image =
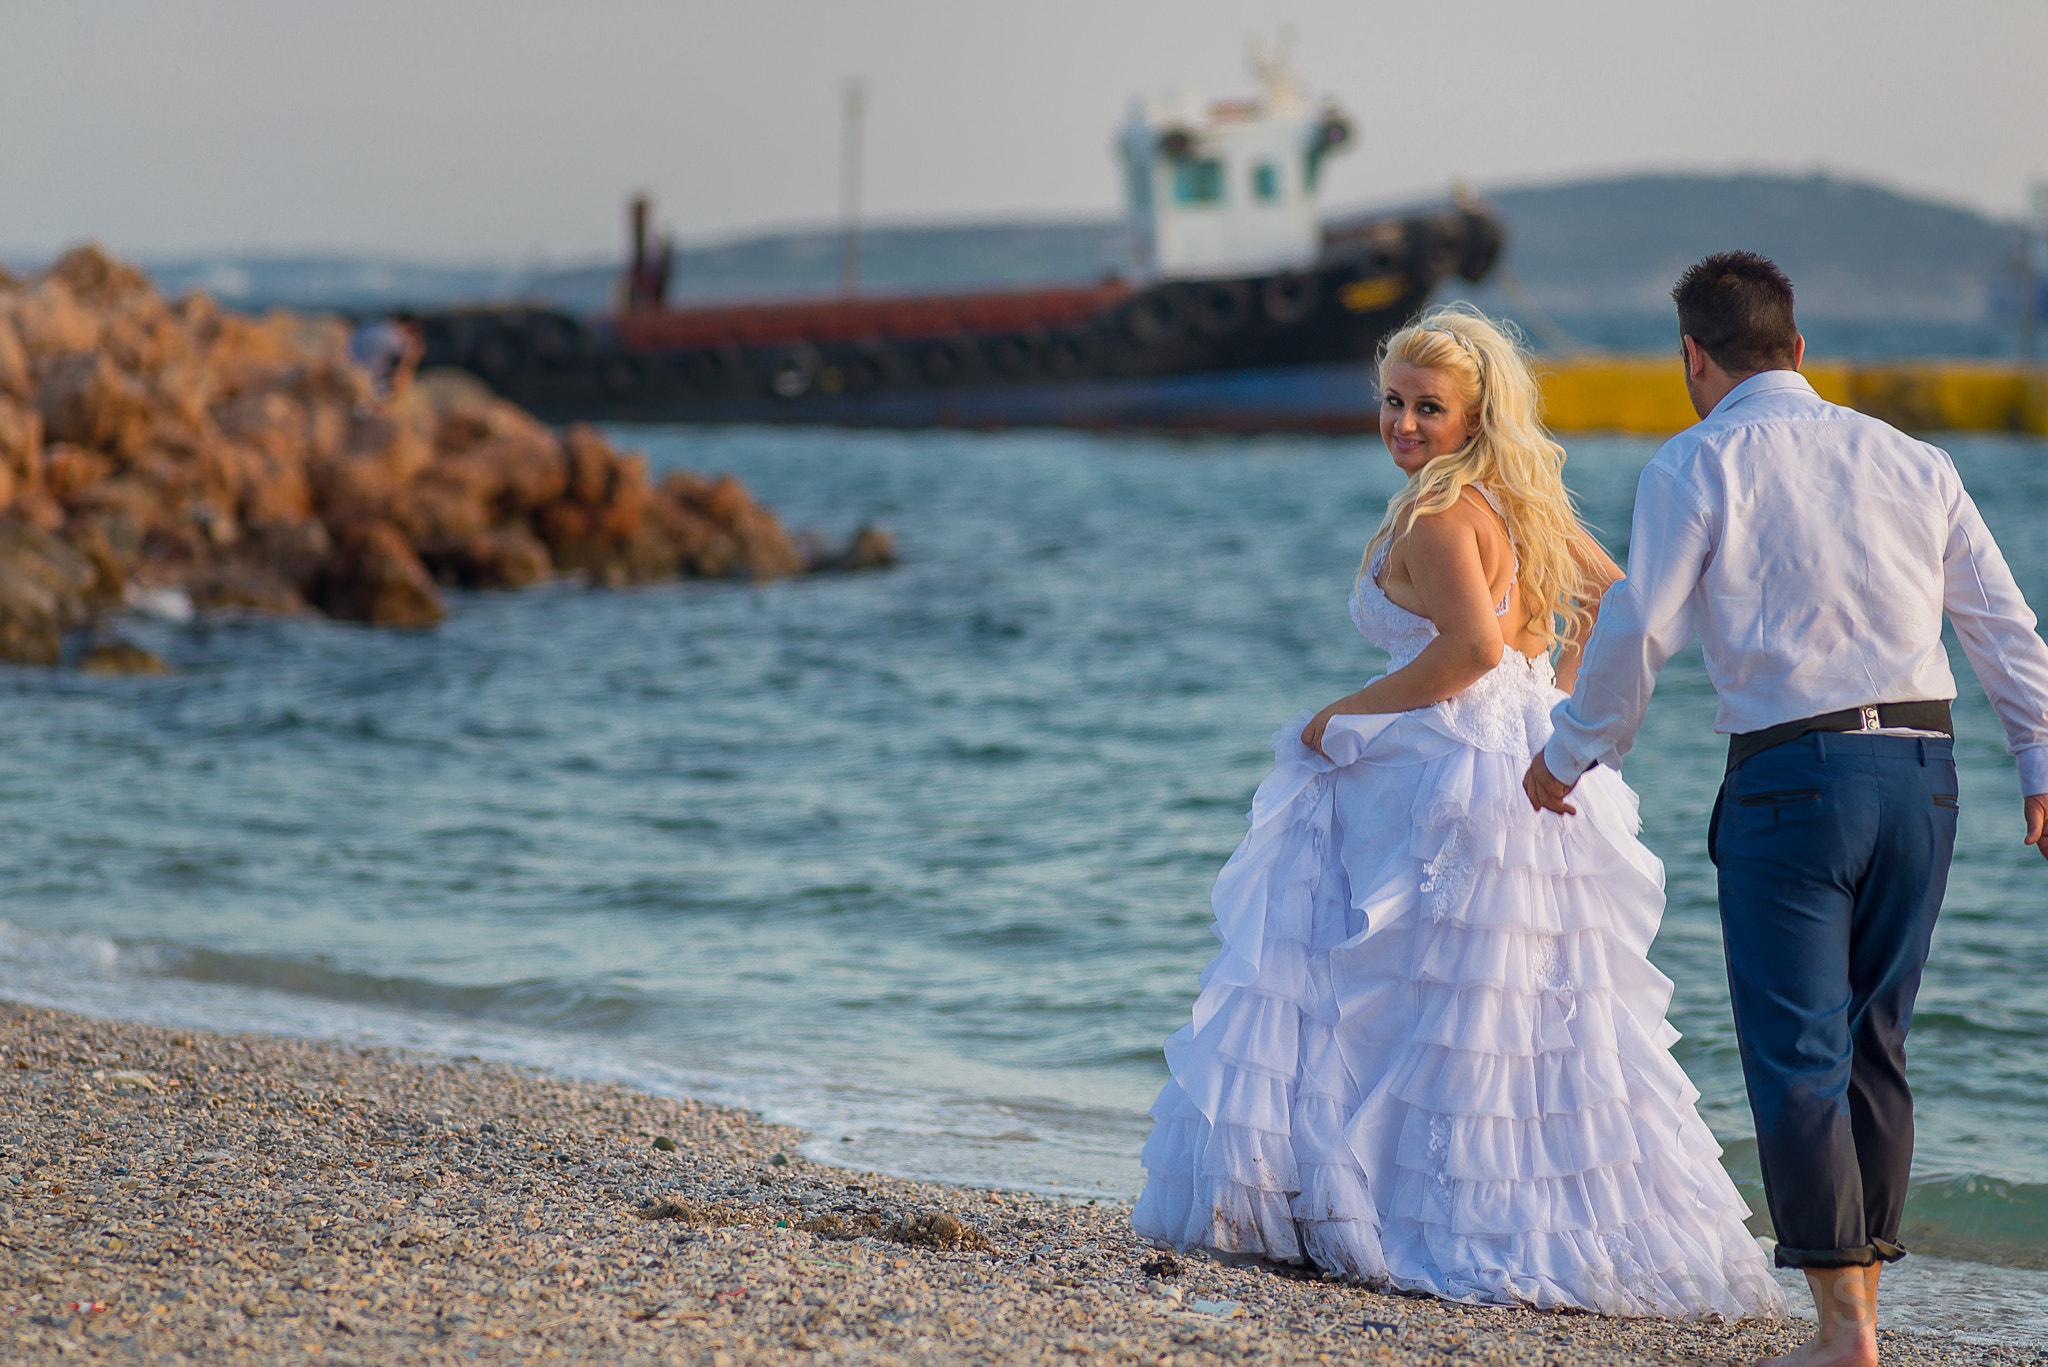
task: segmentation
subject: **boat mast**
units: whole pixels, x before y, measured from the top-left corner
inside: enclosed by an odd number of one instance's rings
[[[844,89],[842,128],[840,290],[842,295],[853,296],[859,292],[861,258],[860,223],[862,136],[866,95],[865,82],[857,77],[846,81]]]

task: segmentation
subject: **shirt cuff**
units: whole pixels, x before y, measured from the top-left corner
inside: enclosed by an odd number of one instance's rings
[[[2027,747],[2016,752],[2015,757],[2019,771],[2023,795],[2030,796],[2048,794],[2048,745]]]
[[[1542,751],[1545,766],[1556,780],[1569,784],[1575,784],[1583,775],[1586,770],[1593,766],[1593,761],[1581,764],[1564,749],[1555,734]],[[2044,760],[2048,762],[2048,751],[2042,751]]]

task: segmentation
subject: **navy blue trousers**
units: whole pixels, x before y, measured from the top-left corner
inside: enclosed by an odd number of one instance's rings
[[[1913,1148],[1913,1109],[1904,1066],[1905,1037],[1949,870],[1957,822],[1957,783],[1952,740],[1851,733],[1814,733],[1749,758],[1725,777],[1708,842],[1719,871],[1719,897],[1734,1016],[1780,1266],[1827,1268],[1895,1260],[1905,1252],[1897,1241]]]

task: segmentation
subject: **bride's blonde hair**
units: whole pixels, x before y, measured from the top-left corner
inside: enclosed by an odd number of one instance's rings
[[[1443,512],[1456,504],[1466,484],[1481,483],[1497,497],[1520,559],[1519,582],[1525,623],[1553,650],[1584,632],[1600,590],[1574,546],[1585,531],[1561,476],[1565,453],[1539,421],[1540,393],[1519,340],[1504,327],[1468,305],[1454,304],[1432,310],[1387,338],[1377,362],[1381,375],[1392,360],[1449,373],[1469,410],[1479,413],[1478,431],[1462,449],[1430,459],[1389,502],[1386,515],[1366,549],[1359,574],[1366,574],[1378,552],[1422,516]]]

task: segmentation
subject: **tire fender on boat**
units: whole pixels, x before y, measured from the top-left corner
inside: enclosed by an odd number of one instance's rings
[[[927,383],[938,385],[959,383],[974,372],[975,350],[972,338],[948,336],[928,339],[917,346],[914,353],[916,371]]]
[[[1133,341],[1147,348],[1164,346],[1181,341],[1188,328],[1190,308],[1184,288],[1174,285],[1156,286],[1140,294],[1125,306],[1122,316],[1123,328]]]
[[[1254,295],[1250,284],[1243,280],[1216,280],[1194,287],[1191,315],[1196,330],[1208,338],[1219,339],[1239,331],[1251,321],[1255,313]]]
[[[1316,278],[1311,275],[1289,271],[1272,277],[1265,281],[1260,293],[1261,309],[1267,321],[1276,324],[1289,324],[1301,321],[1314,311],[1320,301]]]
[[[767,390],[774,397],[788,401],[799,399],[810,393],[817,383],[821,367],[821,360],[816,348],[807,342],[797,342],[779,347],[772,352],[765,370]]]
[[[1106,349],[1103,338],[1094,328],[1083,325],[1063,330],[1052,337],[1043,350],[1044,368],[1056,378],[1071,379],[1089,375],[1098,369]]]
[[[729,344],[690,351],[683,354],[679,363],[680,370],[687,382],[702,394],[721,397],[730,394],[745,371],[745,357],[738,345]]]
[[[998,334],[986,341],[985,351],[990,367],[1007,378],[1024,378],[1037,373],[1045,353],[1047,340],[1044,334],[1036,330]]]
[[[607,396],[617,399],[633,398],[642,388],[647,376],[647,363],[640,357],[622,354],[614,356],[604,362],[599,372],[599,385]]]
[[[844,388],[849,394],[865,394],[902,385],[908,371],[904,358],[892,344],[881,338],[868,338],[855,343],[849,352],[836,362],[844,374]]]
[[[513,319],[502,319],[494,326],[486,326],[475,339],[471,354],[472,366],[480,376],[495,386],[497,382],[519,376],[526,370],[531,354],[521,330]]]

